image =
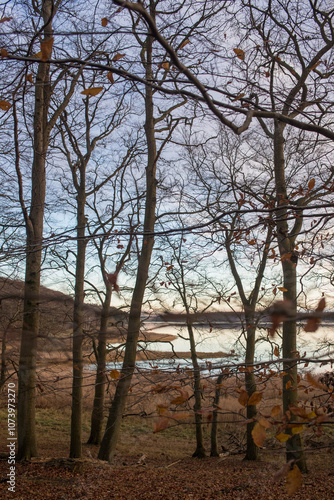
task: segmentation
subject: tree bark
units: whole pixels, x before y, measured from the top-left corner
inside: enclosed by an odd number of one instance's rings
[[[189,315],[189,311],[187,307],[187,327],[190,341],[191,357],[193,367],[194,379],[194,394],[195,402],[194,406],[195,420],[196,442],[196,449],[192,456],[198,458],[202,458],[206,456],[203,437],[203,430],[202,425],[203,421],[202,414],[200,413],[202,405],[201,406],[202,391],[201,386],[200,369],[197,356],[194,334],[192,324]],[[184,296],[184,300],[186,299]]]
[[[137,275],[131,303],[128,326],[128,331],[121,375],[117,385],[115,395],[110,410],[106,428],[99,451],[98,458],[103,460],[112,461],[119,436],[122,418],[135,367],[138,337],[140,328],[140,320],[143,301],[154,242],[153,234],[155,223],[156,197],[156,169],[157,153],[155,135],[153,93],[152,88],[146,85],[145,96],[145,130],[147,145],[146,190],[144,226],[144,234],[142,242],[141,252],[139,257]],[[146,45],[146,78],[149,82],[153,79],[152,66],[152,53],[153,37],[148,35]]]
[[[49,63],[39,62],[35,88],[35,106],[33,140],[34,156],[33,154],[31,189],[31,203],[29,219],[26,223],[26,268],[25,277],[23,322],[20,353],[18,381],[18,418],[17,422],[18,438],[18,460],[29,460],[37,454],[35,423],[36,357],[39,328],[39,310],[43,225],[46,182],[45,165],[50,133],[47,119],[51,95],[50,88]],[[44,29],[44,42],[52,38],[52,27],[51,20],[54,14],[53,9],[53,2],[49,0],[44,0],[42,6],[43,20],[47,25]]]
[[[100,327],[98,339],[98,347],[97,351],[98,355],[97,362],[97,370],[95,384],[95,393],[91,421],[91,432],[88,440],[88,444],[100,444],[102,436],[103,424],[104,403],[105,397],[106,372],[107,336],[107,332],[109,317],[110,305],[112,294],[112,285],[106,281],[106,294],[102,309]]]
[[[216,383],[215,395],[213,403],[214,408],[211,429],[211,446],[210,457],[219,457],[219,453],[217,440],[218,422],[218,408],[220,400],[220,395],[221,389],[220,385],[222,381],[226,378],[226,374],[221,373],[218,377]]]
[[[86,250],[85,229],[86,224],[85,209],[86,196],[85,195],[85,164],[81,170],[81,176],[80,180],[81,188],[78,192],[77,197],[77,251],[75,281],[75,292],[73,316],[73,371],[72,394],[71,433],[70,454],[70,458],[81,458],[82,454],[82,395],[83,373],[83,359],[82,355],[83,335],[83,328],[84,318],[83,314],[84,296],[84,285],[85,263]]]
[[[286,290],[283,295],[285,300],[289,301],[289,305],[291,314],[294,319],[283,323],[283,358],[292,360],[283,362],[283,369],[285,373],[283,380],[283,411],[287,419],[287,424],[297,418],[288,412],[291,405],[297,405],[298,401],[297,386],[297,363],[293,360],[296,359],[296,336],[297,292],[297,264],[289,259],[286,254],[293,254],[296,236],[299,232],[298,228],[294,227],[289,235],[287,217],[287,211],[285,206],[288,202],[287,191],[285,177],[284,142],[284,131],[285,125],[275,121],[274,136],[274,162],[277,208],[276,221],[277,235],[283,275],[283,285]],[[286,442],[286,451],[287,461],[293,459],[301,471],[307,471],[306,461],[301,438],[299,434],[292,434],[291,429],[287,428],[286,433],[291,434],[291,438]],[[302,223],[301,220],[296,222],[299,227]]]

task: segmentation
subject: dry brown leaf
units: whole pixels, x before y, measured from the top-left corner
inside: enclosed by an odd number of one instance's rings
[[[106,75],[110,83],[113,84],[114,82],[113,74],[111,71],[106,74],[108,75]]]
[[[246,406],[248,401],[248,394],[246,390],[241,390],[238,400],[238,401],[242,406]]]
[[[54,38],[50,38],[49,40],[41,42],[41,55],[40,57],[42,61],[46,62],[51,56]]]
[[[114,380],[118,379],[120,376],[120,372],[118,370],[114,369],[110,371],[110,378]]]
[[[33,76],[30,72],[30,74],[26,74],[25,77],[25,81],[27,81],[31,83],[33,83]]]
[[[240,100],[243,96],[244,98],[245,93],[241,93],[235,97],[232,101],[233,102]]]
[[[0,19],[0,24],[11,20],[14,18],[12,17],[4,17]]]
[[[9,54],[7,50],[3,48],[2,47],[0,52],[1,58],[9,57],[8,56]]]
[[[8,111],[10,109],[11,105],[8,101],[4,100],[1,100],[0,103],[0,109],[5,110],[3,111]]]
[[[272,418],[276,418],[275,419],[280,415],[281,411],[281,406],[279,405],[275,405],[271,410],[271,414]]]
[[[159,417],[155,423],[154,424],[153,428],[153,432],[156,433],[166,429],[167,428],[168,428],[169,423],[169,419],[165,417]]]
[[[171,399],[170,404],[179,405],[181,405],[185,403],[188,399],[189,398],[186,398],[181,395],[179,396],[178,396],[172,400]]]
[[[315,332],[318,328],[321,322],[321,317],[313,317],[309,318],[304,328],[305,333],[306,332]],[[321,314],[325,308],[326,306],[326,301],[324,297],[322,297],[319,302],[317,307],[315,311],[317,314]]]
[[[257,422],[254,427],[252,431],[252,435],[254,443],[259,447],[263,446],[264,443],[266,438],[266,430],[261,424]]]
[[[235,54],[236,54],[239,59],[244,60],[245,58],[245,52],[241,49],[236,48],[234,49],[233,50]]]
[[[103,89],[103,87],[91,87],[87,89],[86,89],[80,93],[87,96],[95,96],[99,94]]]
[[[116,62],[126,56],[124,55],[126,54],[122,54],[118,53],[113,57],[112,62]]]
[[[268,429],[272,427],[271,421],[270,423],[268,420],[262,418],[258,420],[259,424],[263,426],[266,429]]]
[[[294,468],[288,472],[286,482],[286,488],[288,495],[292,495],[298,491],[301,486],[302,482],[302,475],[300,470],[298,466],[296,464],[292,467]]]
[[[328,392],[328,388],[324,385],[319,382],[310,372],[306,372],[305,377],[308,382],[313,386],[325,392]]]
[[[105,17],[101,19],[101,23],[102,27],[106,27],[108,23],[108,19]]]
[[[247,404],[248,406],[252,405],[256,405],[260,403],[262,399],[263,394],[262,393],[262,392],[255,391],[250,397]]]
[[[315,180],[313,177],[308,183],[308,190],[311,191],[315,186]]]

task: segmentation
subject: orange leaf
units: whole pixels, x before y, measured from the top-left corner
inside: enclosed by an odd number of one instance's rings
[[[115,380],[119,378],[120,374],[120,372],[118,370],[114,369],[112,371],[111,369],[110,375],[111,379],[114,379]]]
[[[279,355],[279,350],[278,346],[275,346],[274,351],[274,355],[278,357]]]
[[[169,423],[169,419],[165,417],[159,417],[157,421],[154,424],[153,428],[153,432],[156,433],[166,429],[167,428],[168,428]]]
[[[108,23],[108,19],[105,17],[101,19],[101,23],[102,27],[106,27]]]
[[[34,54],[33,58],[34,57],[41,59],[42,57],[42,53],[40,50],[38,53]]]
[[[253,405],[255,405],[261,402],[263,394],[261,392],[255,391],[250,397],[247,404],[248,406]]]
[[[233,99],[232,102],[234,102],[241,99],[245,94],[246,93],[241,93]]]
[[[115,83],[114,82],[113,74],[111,71],[106,74],[108,75],[106,75],[111,84]]]
[[[1,58],[9,57],[7,56],[9,55],[7,50],[3,48],[2,47],[0,52]]]
[[[302,482],[302,475],[300,470],[298,466],[296,464],[292,467],[294,468],[288,472],[286,482],[286,488],[288,495],[292,495],[298,491],[301,486]]]
[[[51,57],[52,50],[54,38],[50,38],[49,40],[41,42],[41,60],[45,62],[46,61]]]
[[[276,418],[280,415],[281,411],[281,409],[280,405],[275,405],[271,410],[271,414],[272,418]]]
[[[165,62],[161,63],[160,67],[166,70],[169,70],[170,66],[170,63],[168,62]]]
[[[321,322],[321,318],[319,317],[312,317],[308,319],[304,329],[307,332],[315,332],[318,328]],[[319,302],[315,312],[319,314],[322,313],[326,306],[326,301],[324,297],[322,297]]]
[[[236,48],[234,49],[233,50],[235,54],[236,54],[239,59],[244,60],[245,58],[245,52],[241,49]]]
[[[188,40],[183,41],[180,46],[180,49],[184,48],[186,45],[190,43],[190,40],[186,39]]]
[[[8,101],[2,100],[0,102],[0,109],[5,110],[3,111],[8,111],[10,109],[11,105]]]
[[[256,445],[257,446],[261,447],[264,443],[266,438],[266,430],[261,424],[257,422],[254,427],[252,431],[252,434],[253,440]]]
[[[30,81],[28,82],[33,83],[33,77],[31,73],[26,75],[25,76],[25,81]]]
[[[308,190],[311,191],[315,186],[315,180],[313,177],[308,183]]]
[[[81,92],[81,94],[89,96],[95,96],[99,94],[103,89],[103,87],[91,87],[87,89],[86,89]]]
[[[254,239],[250,240],[249,240],[246,242],[250,245],[255,245],[256,244],[256,240]]]
[[[248,401],[248,394],[246,390],[241,390],[240,395],[238,399],[238,401],[242,406],[246,406]]]
[[[279,291],[285,292],[289,291],[284,287],[277,287]]]
[[[268,429],[272,427],[272,424],[267,420],[263,419],[259,419],[259,421],[258,421],[260,425],[261,425],[266,429]]]
[[[118,53],[113,57],[112,62],[116,62],[126,56],[124,55],[126,54],[122,54]]]

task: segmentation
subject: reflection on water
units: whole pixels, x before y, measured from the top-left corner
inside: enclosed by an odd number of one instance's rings
[[[206,375],[210,373],[217,374],[222,367],[232,366],[239,362],[242,362],[245,350],[245,336],[237,329],[216,329],[210,332],[208,328],[202,326],[195,329],[197,351],[208,354],[207,358],[201,361],[201,371]],[[311,362],[307,369],[323,372],[331,369],[331,363],[321,366],[322,361],[330,359],[334,362],[334,331],[332,325],[325,325],[313,333],[306,333],[301,327],[297,338],[297,348],[301,357],[312,358],[316,363]],[[144,350],[170,352],[171,356],[175,352],[189,352],[189,342],[186,327],[162,326],[155,324],[148,324],[146,330],[179,336],[171,342],[139,342],[139,349]],[[255,359],[255,363],[268,361],[277,359],[274,353],[275,346],[279,348],[281,358],[281,346],[282,340],[280,335],[276,333],[275,338],[268,340],[266,328],[258,330]],[[138,370],[150,370],[155,365],[161,370],[173,370],[191,368],[191,359],[163,359],[152,361],[138,361],[136,365]],[[209,355],[218,352],[233,353],[233,358],[213,358]],[[111,363],[108,368],[121,369],[121,363]],[[210,371],[208,368],[210,363]]]

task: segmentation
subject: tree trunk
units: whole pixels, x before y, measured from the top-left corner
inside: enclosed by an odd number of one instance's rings
[[[253,370],[255,347],[255,340],[256,328],[254,324],[254,318],[247,318],[247,314],[246,317],[247,339],[246,347],[245,366],[246,364],[245,380],[245,384],[249,399],[256,390],[256,382]],[[243,460],[258,460],[258,448],[254,442],[252,435],[252,431],[256,423],[255,421],[247,423],[247,443],[246,454]],[[247,405],[247,420],[256,418],[257,412],[256,405]],[[252,369],[248,371],[248,365]]]
[[[111,461],[115,453],[117,443],[119,436],[122,418],[135,367],[138,337],[140,328],[140,320],[143,301],[154,242],[153,234],[155,223],[156,195],[156,167],[157,155],[154,124],[154,115],[153,92],[150,87],[146,85],[145,98],[145,130],[147,145],[146,192],[144,227],[144,233],[141,251],[138,262],[137,276],[132,298],[129,317],[127,338],[121,376],[117,384],[115,395],[110,410],[106,428],[98,455],[99,459]],[[149,82],[153,79],[152,68],[152,51],[153,37],[148,35],[146,46],[146,78]]]
[[[18,438],[18,460],[28,460],[37,455],[37,450],[35,426],[35,403],[37,342],[39,331],[39,313],[40,283],[42,248],[44,210],[46,181],[45,172],[45,165],[49,139],[49,131],[47,119],[50,101],[50,89],[49,64],[40,61],[36,78],[33,147],[34,153],[32,166],[31,195],[31,203],[29,219],[26,223],[26,253],[27,251],[24,293],[24,301],[23,322],[20,353],[18,381],[18,418],[17,422]],[[52,0],[44,0],[42,5],[44,24],[52,19],[53,9]],[[52,37],[52,26],[50,21],[44,29],[44,42]]]
[[[211,429],[211,446],[210,457],[219,457],[218,445],[217,442],[218,420],[218,409],[220,398],[221,387],[220,386],[221,382],[226,378],[226,374],[221,373],[218,377],[216,383],[215,395],[213,403],[214,408]]]
[[[109,317],[110,305],[112,293],[112,286],[110,283],[106,283],[106,294],[101,315],[101,320],[98,341],[98,347],[97,351],[98,355],[97,364],[97,370],[95,384],[95,392],[94,401],[91,419],[91,432],[88,440],[88,444],[100,444],[102,436],[103,416],[104,411],[105,389],[106,377],[105,373],[106,369],[106,357],[107,351],[106,347],[107,343],[107,332]]]
[[[294,227],[289,235],[287,217],[287,211],[285,207],[288,201],[285,177],[284,144],[284,138],[283,134],[285,125],[275,121],[274,142],[274,160],[276,195],[276,201],[278,209],[276,215],[276,220],[277,236],[283,274],[283,285],[286,290],[284,293],[284,300],[289,301],[290,312],[294,319],[283,323],[283,359],[296,359],[296,324],[297,302],[297,278],[296,263],[291,261],[287,254],[291,256],[294,252],[295,239],[300,230]],[[297,364],[293,361],[291,362],[285,361],[283,365],[284,372],[286,373],[283,378],[283,410],[289,422],[288,413],[290,405],[296,405],[298,401],[297,388]],[[290,433],[291,437],[286,443],[286,449],[287,461],[294,459],[301,471],[307,471],[305,456],[303,449],[301,438],[299,434],[292,435],[291,429],[287,428],[285,433]],[[291,421],[295,420],[295,416],[291,415]]]
[[[191,358],[193,367],[194,377],[194,394],[195,402],[194,406],[195,418],[196,442],[196,449],[192,456],[195,457],[202,458],[206,456],[203,438],[202,418],[202,414],[200,413],[202,405],[201,404],[202,393],[201,384],[200,370],[198,362],[194,334],[192,325],[191,321],[189,317],[189,312],[187,309],[187,327],[189,335],[191,352]]]
[[[83,315],[84,295],[84,285],[85,263],[86,248],[85,231],[86,220],[85,215],[85,192],[84,187],[78,192],[77,199],[77,254],[76,261],[75,292],[73,318],[73,371],[72,394],[71,434],[70,453],[70,458],[81,458],[82,454],[82,395],[83,373],[83,359],[82,355],[83,333],[83,325],[84,319]],[[81,178],[80,180],[81,186],[85,186],[85,172],[81,170]]]

